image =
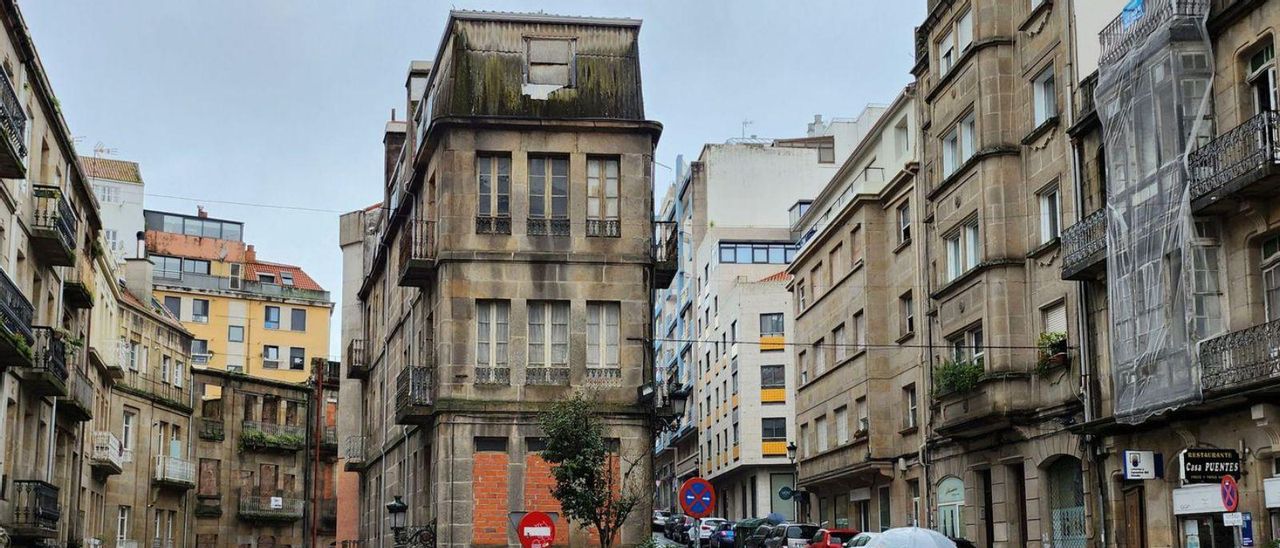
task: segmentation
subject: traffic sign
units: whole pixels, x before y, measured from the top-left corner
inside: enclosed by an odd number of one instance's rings
[[[780,499],[785,500],[790,500],[794,494],[794,492],[790,486],[784,486],[780,488],[778,495]]]
[[[702,518],[710,516],[714,512],[716,499],[714,487],[704,479],[696,477],[685,481],[679,492],[681,506],[685,513],[694,518]]]
[[[1221,480],[1221,485],[1220,490],[1223,507],[1226,512],[1235,512],[1238,506],[1239,500],[1239,492],[1237,483],[1234,477],[1228,475],[1224,475]]]
[[[517,526],[517,534],[522,546],[526,548],[545,548],[551,546],[555,536],[555,526],[550,516],[543,512],[535,512],[526,513]]]

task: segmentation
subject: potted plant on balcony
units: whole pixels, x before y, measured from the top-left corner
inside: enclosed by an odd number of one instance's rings
[[[947,359],[934,371],[936,391],[938,396],[954,393],[961,393],[973,390],[982,379],[984,372],[982,363],[976,360],[964,359]]]
[[[1037,345],[1039,355],[1036,370],[1039,375],[1044,376],[1056,369],[1065,366],[1068,362],[1066,334],[1061,332],[1040,333]]]

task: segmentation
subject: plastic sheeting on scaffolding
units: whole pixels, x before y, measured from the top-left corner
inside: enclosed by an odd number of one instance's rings
[[[1203,318],[1220,314],[1213,299],[1205,299],[1196,289],[1216,282],[1216,267],[1205,277],[1205,250],[1194,247],[1196,226],[1191,215],[1186,157],[1201,136],[1211,136],[1210,88],[1213,62],[1211,46],[1205,26],[1209,0],[1134,0],[1101,32],[1102,54],[1095,99],[1102,125],[1105,147],[1107,198],[1107,281],[1111,327],[1111,362],[1114,391],[1114,413],[1118,422],[1136,424],[1162,412],[1202,400],[1196,345],[1211,327]]]

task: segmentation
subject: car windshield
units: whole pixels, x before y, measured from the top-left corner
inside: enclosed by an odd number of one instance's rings
[[[787,538],[792,539],[805,539],[812,538],[818,529],[816,526],[791,526],[787,528],[786,533]]]
[[[828,542],[834,544],[842,544],[846,539],[839,535],[840,534],[832,533],[831,532],[830,537]]]

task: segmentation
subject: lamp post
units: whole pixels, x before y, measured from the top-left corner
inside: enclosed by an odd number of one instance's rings
[[[408,505],[403,502],[401,496],[395,495],[391,503],[385,504],[390,518],[394,546],[398,548],[433,548],[436,544],[436,528],[434,522],[424,527],[409,527],[406,523],[406,517]]]

